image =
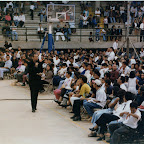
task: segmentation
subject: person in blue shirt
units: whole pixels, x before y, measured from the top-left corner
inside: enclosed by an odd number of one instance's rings
[[[96,29],[95,38],[96,36],[96,41],[99,41],[100,39],[100,26],[98,25]]]
[[[96,17],[94,16],[92,19],[92,28],[96,27],[97,25]]]

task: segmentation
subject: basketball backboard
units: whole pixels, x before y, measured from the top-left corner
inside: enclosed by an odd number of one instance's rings
[[[59,4],[47,4],[47,19],[51,18],[50,17],[52,18],[59,19],[59,21],[68,22],[75,22],[75,5]]]

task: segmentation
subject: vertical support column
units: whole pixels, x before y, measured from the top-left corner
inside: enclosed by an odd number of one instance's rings
[[[52,30],[52,22],[49,22],[49,28],[48,41],[48,52],[50,53],[51,52],[53,48],[51,47],[53,47],[53,43]]]
[[[129,58],[129,33],[130,19],[130,2],[128,0],[127,5],[127,54]]]
[[[95,1],[95,10],[98,8],[100,8],[100,1]]]

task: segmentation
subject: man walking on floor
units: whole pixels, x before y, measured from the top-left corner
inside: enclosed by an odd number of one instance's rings
[[[40,73],[42,69],[39,63],[38,62],[38,55],[36,54],[34,54],[32,60],[29,64],[28,70],[29,72],[29,83],[31,95],[31,100],[32,112],[35,112],[37,105],[37,101],[39,89],[40,88],[41,76],[40,77],[41,73]]]

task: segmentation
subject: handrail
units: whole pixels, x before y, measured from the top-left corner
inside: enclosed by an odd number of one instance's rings
[[[87,29],[79,28],[81,29],[77,28],[75,29],[80,32],[76,33],[78,34],[73,33],[75,34],[69,35],[67,31],[67,37],[72,37],[76,36],[80,38],[80,40],[78,41],[82,42],[82,38],[84,37],[88,37],[89,39],[89,33],[87,34],[83,34],[83,32],[87,32],[88,29],[89,31],[93,32],[92,35],[93,39],[95,39],[95,34],[96,30],[95,28]],[[18,34],[18,36],[25,36],[25,40],[24,39],[20,41],[27,41],[26,42],[30,39],[27,37],[32,36],[37,36],[38,38],[38,35],[41,43],[41,40],[43,37],[42,33],[41,35],[39,34],[32,34],[30,33],[29,35],[30,30],[36,30],[35,33],[36,31],[37,33],[37,28],[32,28],[27,27],[23,28],[18,28],[18,30],[25,30],[25,34]],[[123,32],[122,35],[117,35],[105,34],[106,39],[109,37],[113,38],[112,37],[115,39],[117,36],[117,38],[121,37],[126,40],[126,28],[122,28]],[[133,35],[129,35],[129,37],[137,37],[136,40],[138,43],[140,36],[144,36],[143,35],[137,34],[131,34]],[[104,36],[102,35],[103,33],[102,34],[100,30],[99,36],[100,38]],[[55,42],[55,36],[56,36],[54,32],[53,31],[54,40]],[[5,35],[5,41],[6,39],[6,34],[2,34],[4,37]],[[131,28],[130,27],[130,31],[131,29],[133,30],[135,29]],[[12,37],[12,36],[10,33],[11,37]],[[102,29],[104,28],[99,28]]]

